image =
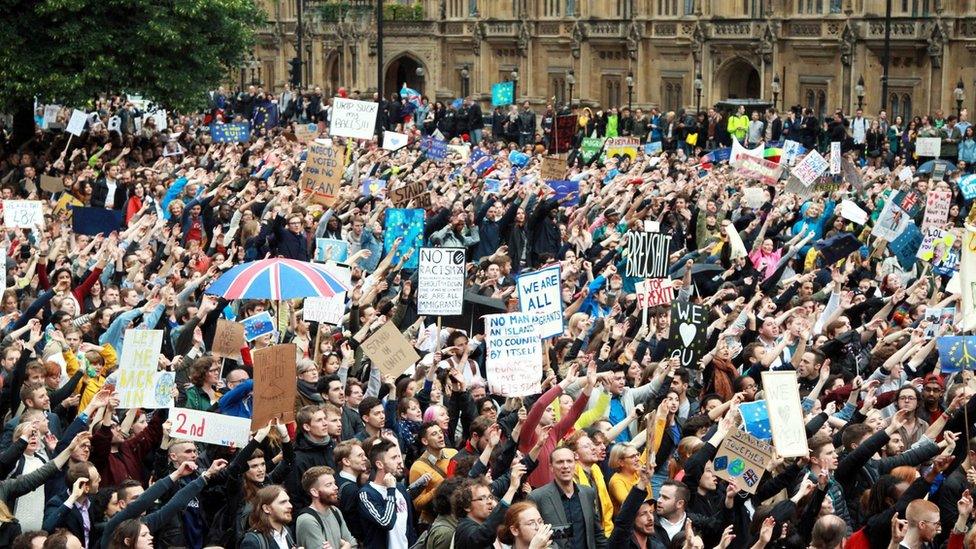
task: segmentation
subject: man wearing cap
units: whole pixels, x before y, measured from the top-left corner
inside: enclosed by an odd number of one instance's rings
[[[922,399],[923,409],[920,415],[925,421],[931,424],[940,417],[943,412],[943,407],[942,403],[945,389],[941,376],[931,373],[925,376],[922,392]]]

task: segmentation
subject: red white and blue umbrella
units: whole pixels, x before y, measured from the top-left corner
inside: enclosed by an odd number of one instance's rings
[[[342,277],[324,264],[318,264],[283,258],[271,258],[245,263],[234,267],[225,273],[206,289],[206,293],[218,295],[227,299],[264,299],[283,300],[308,297],[332,297],[348,290],[347,282],[343,282]]]

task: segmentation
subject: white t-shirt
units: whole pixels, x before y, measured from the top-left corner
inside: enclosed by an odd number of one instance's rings
[[[117,181],[106,178],[107,193],[105,201],[105,209],[111,209],[115,206],[114,202],[115,198],[115,194],[117,187]]]
[[[408,503],[399,490],[395,490],[396,506],[396,521],[393,529],[389,530],[387,547],[390,549],[409,549],[409,543],[407,537]],[[388,488],[384,485],[378,484],[374,482],[370,482],[373,488],[382,494],[387,494]]]

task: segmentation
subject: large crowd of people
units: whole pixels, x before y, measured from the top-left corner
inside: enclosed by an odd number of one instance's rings
[[[248,548],[684,548],[959,548],[976,544],[971,490],[976,482],[976,454],[969,452],[976,409],[967,345],[953,368],[938,351],[939,338],[965,333],[967,273],[960,273],[970,202],[959,188],[976,152],[966,115],[915,118],[813,113],[810,109],[700,112],[549,104],[538,116],[530,103],[487,109],[476,96],[445,104],[395,95],[388,100],[343,89],[337,95],[379,103],[374,140],[354,140],[330,135],[332,100],[317,89],[274,94],[254,87],[232,94],[216,89],[205,113],[151,113],[126,96],[99,96],[83,109],[91,115],[81,136],[67,134],[70,108],[49,120],[41,106],[34,138],[14,148],[6,131],[0,137],[1,199],[43,201],[43,226],[1,228],[7,254],[0,326],[0,414],[4,418],[0,463],[0,546],[19,548],[243,547]],[[545,267],[559,266],[564,331],[543,341],[538,394],[505,398],[490,392],[485,335],[478,315],[462,330],[417,313],[418,276],[383,243],[391,191],[422,181],[433,197],[425,213],[424,245],[466,248],[465,294],[518,312],[517,277]],[[195,443],[176,436],[168,409],[122,409],[117,386],[127,329],[163,330],[158,368],[175,372],[176,406],[250,419],[255,375],[251,352],[282,342],[297,348],[295,421],[261,424],[244,447]],[[205,292],[222,273],[243,262],[272,257],[333,262],[316,254],[317,237],[346,241],[351,282],[340,325],[304,321],[301,301],[228,300]],[[755,479],[731,478],[723,440],[753,430],[752,403],[766,400],[762,372],[796,372],[808,454],[783,458],[775,449]],[[699,305],[707,315],[700,360],[683,366],[669,303],[642,308],[637,277],[628,275],[628,234],[647,230],[671,236],[667,255],[675,302]],[[846,170],[798,193],[789,179],[761,182],[706,154],[734,142],[781,151],[786,139],[828,156],[831,142],[842,142]],[[952,202],[927,257],[871,234],[901,190],[922,207],[904,213],[922,227],[927,194],[948,191]],[[298,185],[309,149],[294,127],[312,123],[318,136],[348,150],[339,198],[325,207]],[[373,332],[392,322],[421,358],[399,377],[382,376],[360,347]],[[270,311],[277,330],[250,342],[237,360],[213,355],[218,320],[245,318]],[[564,174],[580,191],[559,197],[540,175],[558,115],[578,114]],[[71,205],[114,210],[124,219],[119,230],[92,236],[73,225]],[[584,137],[638,137],[635,154],[585,158],[578,151]],[[936,180],[913,152],[916,137],[942,137],[946,169]],[[247,142],[213,143],[209,125],[249,121]],[[422,137],[436,134],[454,147],[445,159],[428,159]],[[382,149],[384,131],[408,134],[407,147]],[[492,156],[493,170],[476,170],[468,157]],[[365,192],[362,181],[383,179],[385,191]],[[868,214],[859,220],[848,203]]]

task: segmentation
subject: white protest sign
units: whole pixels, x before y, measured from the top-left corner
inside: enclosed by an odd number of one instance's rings
[[[167,129],[167,114],[166,110],[160,110],[155,112],[151,115],[155,122],[156,127],[157,131],[161,131]]]
[[[345,300],[346,294],[343,292],[331,297],[306,297],[303,304],[303,320],[307,322],[322,322],[333,325],[340,325],[345,311]]]
[[[419,253],[418,272],[418,315],[462,315],[465,272],[465,250],[461,248],[421,248]]]
[[[4,224],[8,227],[27,228],[44,227],[43,206],[42,201],[24,200],[3,200],[3,214]]]
[[[910,167],[905,166],[898,172],[897,176],[899,180],[903,183],[909,183],[912,181],[913,175]]]
[[[766,194],[764,189],[759,187],[746,187],[742,189],[743,202],[745,206],[754,209],[759,209],[766,201]]]
[[[527,313],[484,315],[487,349],[486,366],[488,387],[491,394],[507,397],[524,396],[540,393],[541,389],[542,357],[541,339],[538,326],[533,316]]]
[[[384,135],[382,148],[386,150],[391,150],[391,151],[399,149],[408,144],[408,136],[405,134],[389,131],[385,131]]]
[[[85,125],[88,119],[86,113],[74,108],[65,131],[79,138],[84,131]]]
[[[916,140],[916,154],[920,157],[939,157],[941,152],[941,138],[937,137],[918,137]]]
[[[840,203],[840,215],[844,218],[849,220],[857,224],[862,225],[866,224],[869,215],[853,201],[846,199]]]
[[[808,187],[813,184],[828,167],[827,161],[816,151],[811,151],[792,169],[792,173],[803,185]]]
[[[908,224],[912,222],[911,217],[906,213],[892,200],[888,200],[883,209],[871,233],[875,237],[884,239],[888,242],[892,242],[904,231]]]
[[[674,301],[674,290],[671,278],[653,278],[637,283],[636,286],[637,306],[639,310],[642,310],[659,305],[669,304]]]
[[[61,109],[61,105],[45,105],[43,113],[43,119],[42,123],[43,129],[47,129],[53,124],[57,123],[57,117]]]
[[[333,102],[332,115],[330,129],[330,134],[334,136],[341,136],[359,139],[369,139],[373,137],[378,107],[378,103],[334,97]]]
[[[517,283],[520,311],[534,318],[539,327],[540,335],[543,339],[560,335],[563,331],[563,317],[560,280],[560,269],[558,265],[518,276]]]
[[[108,122],[108,131],[114,131],[121,134],[121,118],[118,116],[112,116]]]
[[[762,373],[763,390],[766,398],[769,415],[769,420],[775,448],[781,457],[808,456],[808,450],[804,419],[796,373],[792,371],[771,372],[767,371]]]
[[[172,425],[170,435],[177,439],[224,446],[234,446],[239,449],[247,445],[249,439],[251,422],[250,418],[244,418],[183,408],[171,408],[169,415],[169,419]]]
[[[172,397],[168,390],[162,395],[162,391],[166,389],[165,383],[160,384],[156,375],[159,355],[163,339],[163,330],[127,329],[124,336],[122,351],[120,359],[119,380],[117,388],[120,399],[119,408],[168,408],[172,406]]]
[[[789,140],[785,140],[783,144],[783,162],[789,166],[794,165],[802,147],[799,142]]]
[[[830,147],[830,174],[835,175],[841,173],[841,142],[831,142]]]
[[[941,191],[931,190],[926,195],[926,206],[922,226],[923,229],[930,226],[941,227],[945,225],[947,221],[952,198],[952,191]]]

